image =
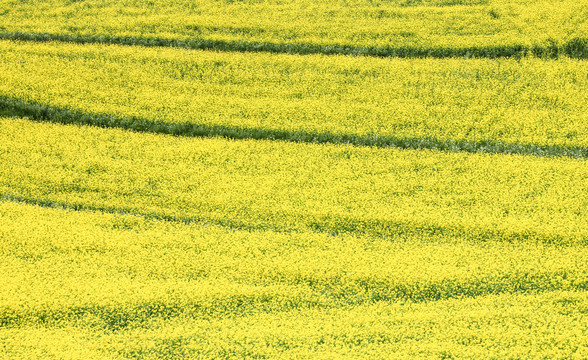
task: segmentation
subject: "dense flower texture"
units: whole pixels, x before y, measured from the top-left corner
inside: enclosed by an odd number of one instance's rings
[[[138,118],[146,121],[232,128],[234,133],[245,132],[248,136],[286,137],[290,139],[324,137],[365,144],[405,139],[408,144],[424,139],[432,142],[455,141],[502,143],[512,152],[522,145],[573,147],[588,147],[588,68],[582,60],[563,59],[557,62],[534,59],[516,60],[464,59],[386,59],[340,56],[306,56],[209,52],[162,48],[157,49],[121,46],[17,43],[0,41],[0,95],[37,102],[86,113]]]
[[[267,51],[289,53],[362,54],[380,56],[480,56],[484,57],[534,55],[551,57],[565,54],[575,57],[588,58],[586,43],[588,39],[588,8],[584,1],[572,0],[301,0],[292,1],[272,0],[160,0],[147,3],[141,0],[96,0],[88,1],[48,0],[29,2],[14,0],[5,0],[0,7],[0,37],[68,38],[74,41],[96,41],[116,43],[175,46],[235,51]]]
[[[65,329],[74,325],[92,333],[92,342],[69,346],[93,357],[105,347],[126,356],[154,357],[175,355],[220,357],[291,356],[312,357],[322,353],[353,357],[368,353],[385,358],[389,351],[427,357],[447,352],[459,356],[484,355],[491,348],[496,356],[516,356],[528,352],[533,343],[557,341],[557,347],[533,348],[533,356],[569,354],[583,339],[585,303],[588,221],[585,213],[588,172],[584,159],[544,158],[514,155],[451,153],[428,150],[395,150],[336,145],[294,144],[255,140],[196,139],[2,119],[0,135],[3,166],[0,173],[3,273],[1,322],[8,347],[35,336],[52,339],[39,346],[57,354],[68,346],[51,336],[78,337]]]
[[[588,359],[588,126],[587,7],[585,2],[568,0],[322,0],[28,1],[4,0],[0,6],[0,359]]]

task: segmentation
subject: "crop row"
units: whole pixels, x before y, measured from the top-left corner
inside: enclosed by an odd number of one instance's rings
[[[443,242],[425,242],[415,239],[395,242],[371,236],[334,235],[317,232],[281,233],[270,231],[229,230],[223,227],[150,220],[142,216],[45,208],[27,204],[2,201],[0,205],[2,222],[0,252],[3,263],[0,324],[7,325],[22,322],[62,322],[93,314],[102,318],[112,313],[119,303],[129,306],[125,319],[139,323],[155,316],[219,315],[236,310],[245,312],[287,310],[308,307],[333,307],[382,301],[423,301],[484,296],[489,294],[576,290],[587,290],[588,276],[585,271],[588,260],[588,249],[584,246],[566,247],[538,244]]]
[[[0,338],[6,358],[59,358],[124,359],[149,358],[215,358],[232,359],[255,358],[289,358],[306,359],[329,358],[362,359],[417,359],[430,358],[507,359],[524,358],[582,359],[588,356],[586,329],[586,293],[568,292],[556,292],[544,294],[488,296],[484,298],[454,300],[417,304],[377,304],[338,309],[305,309],[280,313],[258,313],[241,316],[220,318],[190,318],[157,320],[150,323],[151,328],[132,327],[124,330],[112,331],[82,326],[0,328]]]
[[[166,355],[226,357],[252,356],[251,351],[273,356],[290,353],[309,356],[326,351],[339,352],[351,345],[360,355],[370,351],[374,358],[383,358],[392,351],[414,356],[434,355],[443,352],[487,358],[489,350],[497,356],[525,351],[535,354],[583,354],[587,349],[581,346],[586,335],[574,330],[585,325],[588,250],[585,246],[559,247],[534,244],[420,242],[416,240],[393,242],[376,237],[338,236],[313,232],[293,233],[231,230],[223,227],[150,220],[140,216],[44,208],[25,204],[0,201],[0,304],[0,336],[5,354],[18,358],[18,350],[56,352],[61,356],[79,345],[78,354],[94,351],[120,351],[124,357]],[[82,333],[87,335],[62,347],[60,340],[35,341],[35,348],[22,346],[33,336],[47,340],[57,333],[65,340]]]
[[[332,53],[388,56],[519,56],[529,52],[539,55],[557,55],[561,53],[582,58],[588,57],[587,7],[581,2],[569,0],[555,2],[547,0],[534,1],[496,0],[463,1],[459,0],[439,1],[320,1],[316,0],[289,2],[269,1],[232,1],[222,2],[211,0],[157,1],[146,7],[143,1],[44,1],[31,2],[7,1],[0,6],[0,30],[7,36],[18,34],[40,38],[44,36],[67,37],[72,40],[119,42],[140,44],[155,43],[166,46],[181,46],[238,51],[267,51],[297,53]]]
[[[180,134],[203,133],[245,137],[260,137],[307,141],[314,139],[368,145],[378,145],[483,151],[486,146],[500,151],[555,154],[578,153],[584,157],[588,146],[587,70],[582,61],[564,60],[555,62],[532,59],[521,60],[388,59],[258,54],[243,54],[95,45],[76,45],[59,43],[37,44],[2,41],[0,45],[0,91],[3,109],[13,108],[13,115],[29,116],[14,104],[19,99],[91,115],[96,114],[133,119],[156,131],[163,124],[176,124],[178,129],[163,131]],[[556,150],[540,150],[551,146]]]
[[[414,151],[327,145],[301,144],[267,141],[184,138],[84,127],[69,126],[5,119],[1,122],[0,143],[3,165],[0,171],[0,191],[5,198],[26,199],[40,204],[63,203],[70,207],[142,214],[156,218],[220,224],[245,229],[301,230],[310,229],[332,233],[345,232],[375,234],[395,238],[415,237],[453,239],[472,241],[515,241],[569,244],[586,243],[588,231],[586,218],[588,173],[585,160],[483,154],[449,153],[426,150]]]
[[[0,40],[45,42],[56,41],[83,44],[99,43],[104,44],[152,47],[170,47],[197,50],[210,50],[240,52],[261,52],[306,55],[312,54],[333,55],[345,55],[398,58],[491,58],[509,57],[519,59],[523,57],[532,56],[544,59],[555,59],[565,56],[573,58],[584,59],[588,58],[588,40],[583,38],[574,38],[564,42],[549,41],[544,44],[531,46],[517,44],[509,46],[501,45],[472,46],[460,48],[439,47],[427,48],[412,46],[393,47],[389,46],[382,47],[341,45],[323,45],[292,43],[280,44],[265,42],[214,40],[200,38],[183,40],[155,37],[143,37],[112,35],[100,35],[59,34],[14,31],[0,33]]]

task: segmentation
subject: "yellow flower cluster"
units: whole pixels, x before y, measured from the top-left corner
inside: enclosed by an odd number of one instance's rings
[[[297,52],[316,45],[323,46],[325,51],[343,51],[350,48],[373,47],[385,55],[415,52],[423,54],[436,50],[452,54],[451,49],[468,49],[489,55],[516,52],[520,46],[540,47],[543,51],[574,38],[586,39],[588,35],[588,9],[585,2],[574,0],[526,0],[328,0],[267,1],[239,0],[160,0],[147,3],[141,0],[118,1],[106,0],[80,1],[60,0],[24,1],[8,0],[0,4],[0,28],[5,32],[21,31],[38,33],[111,36],[124,36],[128,38],[154,38],[172,40],[202,39],[221,42],[237,47],[246,43],[243,49],[255,50],[265,44],[291,45],[283,48],[282,52]]]
[[[110,115],[171,123],[189,123],[207,127],[223,126],[249,132],[283,132],[291,139],[320,137],[326,134],[332,138],[359,137],[359,142],[400,139],[408,143],[453,141],[490,142],[512,144],[515,152],[518,144],[588,148],[588,67],[580,60],[543,61],[536,59],[511,60],[415,59],[385,59],[339,56],[304,56],[187,51],[178,49],[91,45],[15,43],[0,40],[0,96],[26,100],[87,113]]]
[[[317,232],[288,232],[231,230],[224,227],[151,220],[141,216],[50,208],[3,201],[0,205],[0,305],[0,337],[4,354],[10,358],[43,358],[52,353],[57,357],[104,359],[141,357],[154,358],[245,358],[257,356],[315,358],[319,356],[354,358],[367,354],[376,359],[395,357],[431,358],[444,353],[466,358],[509,357],[564,357],[573,352],[580,358],[587,354],[586,334],[579,330],[588,323],[585,317],[588,247],[558,247],[537,244],[483,243],[440,241],[391,241],[377,237],[329,234]]]
[[[412,151],[338,145],[301,144],[271,141],[186,138],[40,123],[4,119],[0,125],[0,147],[3,163],[0,173],[0,193],[18,198],[61,203],[82,208],[135,213],[162,219],[216,223],[242,229],[306,230],[310,229],[334,233],[375,234],[392,238],[446,238],[458,241],[512,241],[566,244],[586,244],[588,239],[588,168],[584,159],[548,158],[493,154],[450,153],[428,150]]]
[[[4,0],[0,5],[0,359],[588,359],[588,165],[588,7],[585,1],[553,0],[123,0]]]

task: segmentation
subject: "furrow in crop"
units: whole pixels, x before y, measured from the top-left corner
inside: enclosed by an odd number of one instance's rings
[[[53,43],[16,43],[0,40],[0,94],[5,112],[16,114],[30,113],[41,118],[48,115],[70,121],[95,122],[103,126],[124,126],[140,130],[192,135],[217,135],[241,138],[278,138],[294,141],[313,141],[388,146],[564,155],[585,157],[588,144],[587,67],[577,60],[544,61],[536,59],[510,60],[470,59],[389,59],[261,54],[240,54],[194,50]]]
[[[414,239],[392,242],[376,237],[326,234],[311,232],[285,234],[280,232],[230,230],[222,227],[154,221],[137,216],[62,209],[50,209],[19,203],[0,202],[0,282],[0,324],[4,327],[85,325],[111,330],[150,326],[153,321],[175,318],[216,318],[246,316],[255,313],[276,313],[306,309],[336,309],[379,303],[411,302],[417,303],[451,299],[482,298],[491,294],[537,294],[547,292],[582,291],[587,289],[586,267],[588,252],[585,246],[568,247],[534,244],[443,242],[429,243]]]
[[[36,198],[28,198],[21,195],[16,195],[10,190],[10,194],[0,193],[0,200],[35,205],[48,208],[73,210],[78,211],[98,211],[110,214],[131,215],[157,220],[168,221],[186,224],[215,225],[234,230],[269,230],[289,233],[296,232],[314,231],[335,234],[345,233],[349,234],[379,236],[391,241],[410,238],[417,238],[421,240],[435,241],[451,239],[461,241],[484,242],[488,241],[521,242],[533,242],[563,246],[586,245],[588,241],[583,235],[578,238],[579,243],[575,241],[571,242],[567,236],[553,233],[547,234],[530,230],[522,232],[462,226],[440,225],[408,220],[401,221],[357,220],[352,217],[334,218],[331,215],[305,219],[303,224],[282,225],[271,223],[253,223],[237,219],[211,217],[207,214],[195,216],[176,214],[164,210],[147,212],[137,208],[123,204],[111,205],[98,205],[75,201],[63,202],[52,200],[51,196]]]
[[[225,40],[199,39],[181,40],[170,38],[159,38],[101,35],[59,34],[19,32],[2,32],[0,36],[2,40],[42,42],[57,41],[79,44],[94,44],[92,43],[150,47],[170,47],[197,50],[212,50],[230,52],[261,52],[306,55],[312,54],[331,55],[347,55],[396,58],[499,58],[519,58],[527,56],[532,56],[545,59],[556,59],[562,56],[581,59],[588,59],[588,40],[584,38],[574,38],[560,45],[556,43],[537,44],[532,46],[523,44],[474,46],[462,48],[448,47],[444,48],[438,47],[427,48],[406,46],[402,47],[363,47],[335,44],[325,45],[297,43],[282,43],[260,42],[238,40],[232,41]]]
[[[308,0],[284,3],[279,1],[240,2],[207,0],[196,1],[160,1],[146,6],[142,1],[128,1],[124,3],[108,0],[96,0],[91,2],[42,0],[32,4],[20,1],[9,1],[0,5],[0,29],[6,38],[44,40],[49,38],[80,42],[98,41],[111,43],[190,47],[235,51],[266,51],[296,53],[359,54],[382,56],[519,56],[529,53],[550,57],[565,53],[574,57],[587,58],[586,6],[582,1],[566,0],[555,2],[548,0],[525,1],[505,0],[466,1],[462,0],[427,1],[328,1]]]
[[[121,130],[31,122],[6,118],[1,122],[0,147],[3,163],[0,169],[0,193],[9,197],[47,204],[56,203],[71,207],[143,214],[150,217],[192,222],[220,224],[242,229],[272,229],[282,231],[312,230],[327,233],[351,233],[380,235],[391,239],[411,237],[460,239],[477,242],[492,241],[569,244],[584,244],[587,238],[586,205],[587,168],[583,159],[529,157],[517,155],[450,153],[428,150],[403,150],[356,147],[349,145],[300,144],[268,141],[186,138],[152,134],[139,134]]]
[[[89,125],[105,128],[116,128],[140,132],[145,132],[190,137],[220,137],[232,139],[254,139],[277,140],[292,142],[324,144],[348,144],[358,146],[370,146],[387,148],[412,149],[431,149],[454,152],[487,153],[516,154],[539,156],[560,156],[584,159],[588,158],[588,148],[571,146],[541,145],[510,143],[495,141],[440,140],[431,137],[423,138],[406,138],[383,135],[362,136],[349,134],[315,133],[310,132],[275,130],[264,128],[242,128],[234,126],[197,124],[193,123],[173,123],[149,120],[135,117],[119,117],[108,115],[87,113],[0,96],[0,114],[4,116],[16,117],[65,124]]]
[[[381,303],[336,309],[303,309],[274,313],[255,313],[245,316],[213,318],[188,318],[162,319],[151,322],[148,328],[130,326],[116,331],[106,331],[102,327],[78,326],[51,327],[27,326],[0,329],[0,338],[5,356],[9,358],[39,358],[72,356],[78,358],[94,359],[181,358],[289,358],[310,359],[323,358],[381,359],[466,358],[470,359],[507,358],[585,358],[588,354],[585,330],[587,323],[586,312],[588,300],[586,292],[556,292],[533,295],[495,295],[474,299],[462,299],[416,304],[397,303],[385,304]]]

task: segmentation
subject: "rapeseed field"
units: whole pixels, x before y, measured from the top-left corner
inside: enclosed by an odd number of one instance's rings
[[[65,0],[5,1],[0,4],[0,359],[588,359],[588,2],[573,0],[167,0],[155,1]]]

